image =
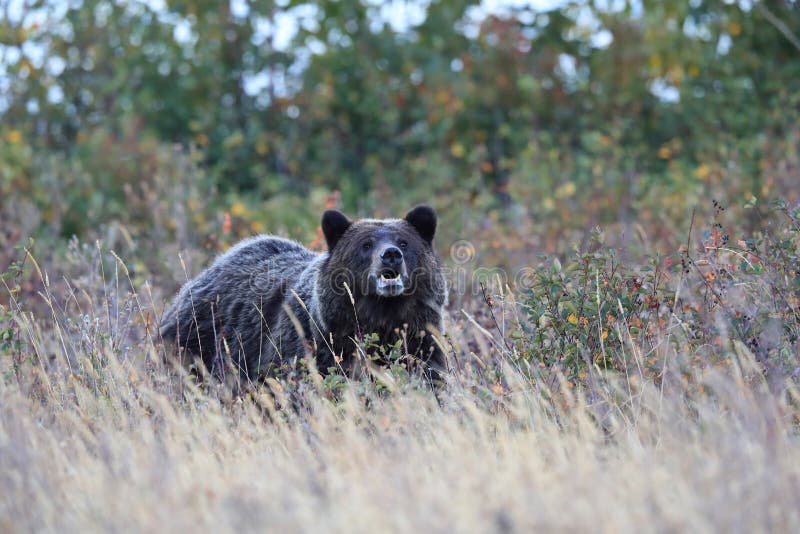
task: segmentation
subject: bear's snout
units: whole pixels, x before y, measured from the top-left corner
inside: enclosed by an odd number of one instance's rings
[[[384,266],[390,268],[395,269],[401,265],[403,261],[403,254],[401,250],[396,246],[390,245],[385,248],[381,254],[380,257]]]
[[[404,256],[402,250],[398,247],[392,244],[386,244],[382,247],[379,247],[373,261],[370,277],[371,286],[377,295],[383,297],[394,297],[402,295],[405,292],[408,279]]]

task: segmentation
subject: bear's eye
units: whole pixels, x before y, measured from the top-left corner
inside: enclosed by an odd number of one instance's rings
[[[364,242],[362,245],[362,249],[365,251],[367,251],[371,250],[373,246],[372,242]]]
[[[398,242],[398,246],[402,249],[405,250],[408,246],[408,242],[404,240],[402,240]]]

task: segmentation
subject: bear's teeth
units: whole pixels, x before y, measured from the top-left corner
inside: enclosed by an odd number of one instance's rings
[[[394,277],[391,278],[386,276],[385,274],[381,274],[381,280],[385,282],[394,282],[399,280],[400,278],[400,274],[398,274]]]

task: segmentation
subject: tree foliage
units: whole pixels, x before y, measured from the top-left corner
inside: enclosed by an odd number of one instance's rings
[[[510,6],[493,13],[468,0],[381,4],[365,0],[303,2],[250,0],[157,2],[92,0],[64,3],[41,0],[8,4],[0,21],[0,78],[5,96],[0,100],[5,146],[0,150],[1,192],[5,195],[22,192],[38,206],[41,224],[55,222],[45,208],[52,158],[83,176],[78,182],[114,209],[96,209],[98,220],[86,220],[81,208],[60,229],[66,236],[125,212],[128,189],[150,181],[158,145],[194,148],[214,189],[256,203],[287,196],[300,198],[316,191],[340,191],[345,208],[369,211],[388,203],[435,198],[475,204],[487,209],[517,207],[537,220],[568,206],[573,195],[599,199],[574,221],[584,229],[600,222],[629,221],[634,213],[697,200],[701,195],[762,196],[787,190],[796,173],[800,82],[799,13],[795,1],[751,2],[692,1],[634,2],[566,1],[541,10]]]

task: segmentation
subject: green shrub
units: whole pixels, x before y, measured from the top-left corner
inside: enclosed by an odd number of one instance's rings
[[[774,203],[768,212],[755,203],[751,208],[762,221],[762,230],[731,239],[720,220],[725,210],[717,202],[708,228],[702,230],[700,241],[690,240],[671,256],[653,256],[647,264],[629,266],[615,249],[604,247],[602,233],[597,229],[592,235],[592,252],[576,253],[564,265],[557,259],[546,259],[534,272],[533,282],[523,292],[519,302],[526,316],[510,336],[514,344],[513,354],[532,369],[559,370],[571,381],[584,383],[595,370],[640,374],[660,383],[671,372],[690,373],[727,365],[742,352],[752,353],[772,385],[779,386],[784,379],[796,377],[800,368],[797,356],[800,337],[800,218],[800,208],[789,209],[784,203]]]

